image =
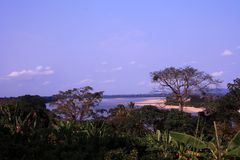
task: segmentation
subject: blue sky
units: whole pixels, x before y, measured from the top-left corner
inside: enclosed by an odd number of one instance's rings
[[[199,1],[183,0],[179,1],[167,0],[123,0],[119,1],[105,0],[72,1],[56,0],[49,1],[1,0],[0,5],[0,54],[1,58],[0,77],[0,96],[16,96],[26,94],[53,95],[59,91],[88,85],[93,86],[95,90],[103,90],[107,94],[120,94],[147,93],[151,92],[153,87],[150,80],[150,72],[159,70],[169,66],[182,67],[189,65],[208,73],[223,81],[222,87],[225,87],[227,83],[240,76],[240,0],[203,0]]]

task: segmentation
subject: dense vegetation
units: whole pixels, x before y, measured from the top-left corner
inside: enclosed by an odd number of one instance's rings
[[[77,160],[81,159],[130,160],[182,159],[239,159],[240,155],[240,116],[238,111],[240,108],[240,79],[236,79],[233,83],[228,85],[229,91],[225,96],[219,97],[205,97],[203,102],[206,108],[206,112],[200,113],[196,116],[176,110],[160,110],[153,106],[135,107],[132,103],[127,106],[119,105],[107,111],[103,109],[97,110],[93,108],[102,100],[102,92],[93,92],[91,87],[69,90],[53,96],[55,101],[51,104],[56,108],[51,111],[46,108],[43,98],[36,96],[32,96],[28,95],[15,98],[9,98],[1,99],[0,104],[0,160],[41,160],[45,159],[52,160]]]
[[[183,111],[183,108],[191,95],[195,94],[193,93],[197,93],[200,95],[205,95],[209,88],[209,86],[215,86],[222,82],[214,78],[214,77],[204,72],[189,66],[182,68],[169,67],[164,69],[165,70],[156,71],[152,73],[151,74],[152,81],[160,86],[159,90],[167,90],[171,93],[171,97],[174,101],[178,103],[181,111]]]

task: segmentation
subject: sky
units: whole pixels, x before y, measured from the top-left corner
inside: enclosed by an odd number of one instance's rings
[[[128,94],[151,93],[154,87],[151,81],[150,72],[161,70],[167,67],[184,67],[189,65],[207,73],[224,82],[220,85],[225,88],[227,83],[232,82],[235,78],[240,77],[240,0],[182,0],[178,1],[170,0],[95,0],[80,1],[76,0],[50,0],[32,1],[20,0],[0,0],[0,97],[7,96],[17,96],[27,94],[49,96],[65,90],[87,86],[92,86],[95,91],[102,91],[106,94]]]

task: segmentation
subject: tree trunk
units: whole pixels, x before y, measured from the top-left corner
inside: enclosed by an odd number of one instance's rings
[[[183,112],[184,105],[182,105],[184,104],[180,102],[179,105],[180,111]]]
[[[183,99],[181,98],[179,98],[179,107],[181,112],[183,112],[184,104]]]

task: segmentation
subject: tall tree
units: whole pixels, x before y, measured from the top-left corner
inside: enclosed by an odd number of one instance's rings
[[[172,93],[172,97],[179,103],[180,110],[183,111],[183,107],[185,103],[189,98],[190,95],[196,92],[203,94],[205,94],[207,90],[210,85],[216,85],[220,83],[220,81],[219,80],[215,80],[212,76],[204,72],[198,70],[192,67],[188,66],[189,67],[181,68],[176,68],[172,67],[166,68],[163,70],[152,72],[151,75],[152,81],[160,85],[160,89],[168,90]]]
[[[220,121],[222,123],[227,123],[229,127],[233,127],[238,125],[240,128],[240,112],[239,114],[240,106],[240,79],[238,78],[234,80],[233,83],[228,83],[227,87],[228,85],[229,92],[218,100],[213,107],[214,114],[215,118],[216,121]],[[232,128],[231,130],[233,130]]]
[[[87,87],[79,88],[74,88],[74,89],[63,92],[64,91],[60,91],[59,94],[53,96],[53,97],[55,101],[50,104],[56,109],[52,110],[60,117],[68,120],[81,121],[86,118],[90,117],[90,115],[93,111],[92,108],[100,103],[102,99],[103,92],[93,92],[93,88],[92,88],[88,86]]]
[[[236,103],[236,106],[237,104],[240,110],[240,78],[236,78],[233,83],[229,83],[228,85],[229,93],[230,94],[233,96]]]

